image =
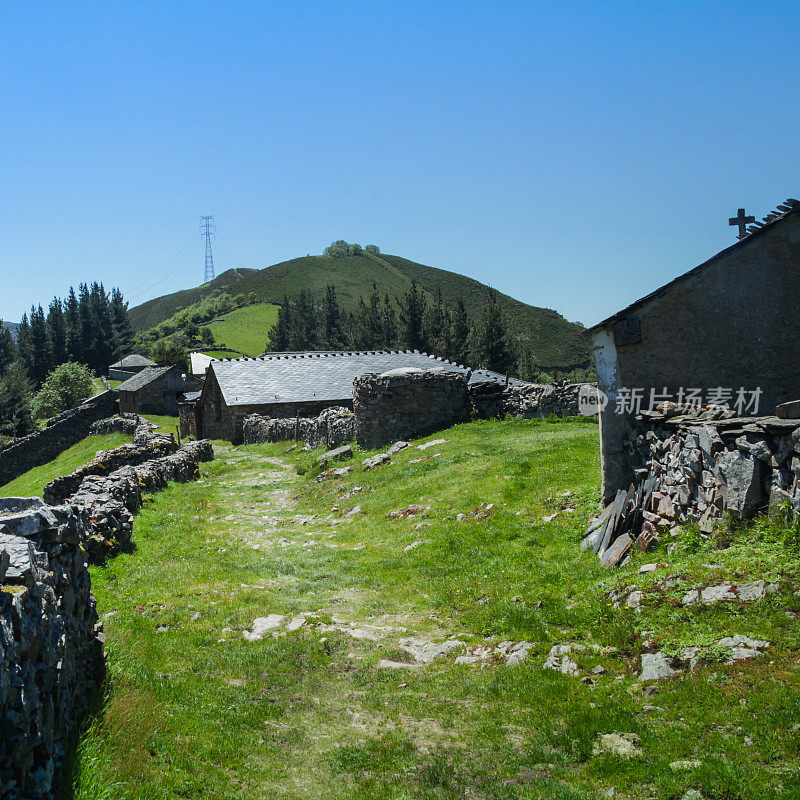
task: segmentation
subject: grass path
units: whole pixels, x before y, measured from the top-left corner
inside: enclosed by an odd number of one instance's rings
[[[757,554],[750,537],[725,544],[706,542],[644,557],[612,575],[576,547],[598,493],[597,428],[588,424],[511,421],[463,425],[427,439],[447,440],[427,449],[407,448],[389,465],[364,473],[358,453],[349,476],[317,482],[312,455],[276,444],[234,448],[220,443],[197,484],[171,486],[148,502],[134,525],[138,550],[92,570],[93,587],[108,636],[110,683],[105,707],[83,739],[76,769],[78,798],[215,798],[530,798],[564,800],[595,798],[614,787],[614,798],[671,800],[696,787],[708,798],[796,798],[799,736],[789,728],[800,716],[794,594],[783,591],[752,607],[687,610],[668,601],[637,614],[609,603],[607,590],[634,583],[647,591],[653,576],[636,574],[643,560],[668,560],[682,587],[710,576],[737,571],[792,580],[792,552],[765,527]],[[768,657],[734,666],[713,663],[690,677],[662,684],[652,699],[635,678],[642,638],[656,636],[673,645],[712,638],[719,632],[765,635],[775,643]],[[628,760],[592,754],[599,735],[616,731],[638,734],[644,756]],[[587,646],[576,658],[591,683],[541,667],[552,645],[570,642]],[[501,643],[526,643],[527,657],[512,667],[500,656],[462,665],[454,662],[470,648],[494,649]],[[414,658],[415,650],[456,640],[452,650],[426,664]],[[258,618],[274,623],[259,640],[248,641]]]

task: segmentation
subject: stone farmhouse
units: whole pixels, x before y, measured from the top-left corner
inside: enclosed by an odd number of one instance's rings
[[[186,376],[181,368],[173,366],[156,367],[145,368],[118,386],[120,412],[124,413],[177,415],[178,411],[178,400],[185,392],[198,389],[202,382],[192,376]]]
[[[634,478],[625,445],[634,415],[651,412],[668,400],[682,405],[726,407],[740,417],[774,414],[776,405],[800,398],[800,201],[787,200],[761,222],[741,230],[740,241],[586,331],[592,337],[599,387],[608,400],[601,412],[601,451],[604,502],[610,502],[617,490],[627,488]]]
[[[156,367],[157,363],[146,357],[139,354],[131,354],[112,364],[108,368],[109,372],[108,377],[112,380],[119,380],[124,381],[132,377],[147,367]]]
[[[242,440],[244,418],[253,413],[272,418],[314,417],[327,408],[339,406],[353,409],[353,382],[358,376],[368,373],[379,373],[411,367],[426,370],[437,367],[453,372],[469,375],[470,383],[491,382],[514,385],[523,383],[491,371],[475,370],[417,351],[334,351],[326,352],[270,353],[257,358],[214,360],[209,365],[206,380],[198,399],[186,398],[181,410],[183,415],[194,414],[193,429],[199,438],[221,438],[237,443]]]

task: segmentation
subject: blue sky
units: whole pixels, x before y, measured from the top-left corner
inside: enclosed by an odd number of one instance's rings
[[[531,304],[557,309],[569,319],[593,323],[736,241],[726,221],[742,205],[761,217],[787,197],[800,195],[797,143],[800,119],[797,82],[800,3],[275,2],[229,3],[4,3],[0,9],[0,274],[0,316],[16,321],[32,302],[44,302],[82,280],[120,286],[132,303],[202,282],[203,262],[198,230],[200,214],[217,215],[219,266],[263,266],[322,249],[335,238],[379,245],[384,251],[470,275]]]

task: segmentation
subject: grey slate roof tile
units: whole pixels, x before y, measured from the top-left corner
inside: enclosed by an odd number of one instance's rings
[[[137,391],[162,376],[174,367],[169,366],[162,367],[147,367],[140,372],[123,382],[117,387],[117,391]]]
[[[109,369],[122,369],[134,367],[142,367],[157,366],[157,363],[148,358],[139,354],[132,354],[127,356],[126,356],[117,362],[110,365]]]
[[[228,406],[321,401],[352,401],[354,378],[366,373],[380,373],[403,367],[430,369],[438,367],[466,374],[468,368],[440,358],[415,351],[337,351],[330,352],[269,353],[257,358],[213,361],[210,366],[220,386],[225,402]],[[486,370],[473,370],[469,382],[491,381],[505,383],[505,376]],[[509,385],[524,383],[510,378]]]

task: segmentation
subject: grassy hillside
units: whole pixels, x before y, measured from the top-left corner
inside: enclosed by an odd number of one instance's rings
[[[231,294],[239,293],[238,285],[242,280],[258,270],[239,268],[229,270],[216,277],[213,281],[190,289],[183,290],[156,298],[129,310],[131,320],[136,330],[145,330],[167,319],[177,312],[193,304],[214,293],[227,292]]]
[[[360,297],[366,297],[375,283],[381,293],[395,297],[404,295],[414,279],[430,297],[440,287],[445,300],[451,303],[461,296],[471,317],[477,318],[483,308],[488,287],[480,282],[454,272],[426,266],[397,256],[366,254],[358,257],[305,256],[259,270],[238,270],[234,276],[231,270],[207,285],[152,300],[131,310],[131,318],[137,330],[143,330],[169,317],[178,310],[216,291],[225,290],[233,294],[254,293],[259,300],[278,304],[285,293],[291,297],[305,287],[321,297],[327,284],[334,284],[340,304],[347,310],[354,309]],[[532,345],[536,362],[544,369],[564,369],[589,364],[589,345],[581,335],[581,327],[566,320],[555,311],[528,305],[503,294],[499,294],[499,301],[506,314],[512,334]]]
[[[261,303],[256,305],[240,308],[225,315],[204,327],[208,327],[213,331],[216,343],[231,348],[247,355],[255,356],[259,355],[265,351],[269,331],[277,320],[278,306],[270,303]],[[222,357],[230,357],[229,353]]]
[[[468,423],[440,433],[433,449],[406,448],[380,469],[364,472],[358,447],[348,476],[316,482],[315,454],[281,444],[240,447],[215,442],[216,461],[201,465],[201,481],[169,487],[151,498],[135,521],[136,550],[92,569],[92,587],[105,623],[110,676],[104,707],[82,739],[76,770],[75,800],[252,800],[266,798],[329,800],[672,800],[695,797],[719,800],[796,800],[800,795],[800,693],[796,538],[764,521],[710,538],[688,528],[648,554],[635,551],[627,565],[611,572],[578,546],[599,491],[598,428],[590,422],[509,421]],[[762,579],[781,582],[779,591],[756,603],[684,607],[680,599],[689,587]],[[652,685],[636,680],[648,641],[669,653],[692,644],[703,659],[696,669]],[[739,634],[773,642],[766,655],[729,665],[717,639]],[[639,742],[631,759],[598,751],[604,737],[619,731]],[[570,644],[578,676],[543,668],[552,647]],[[458,641],[428,664],[409,653],[407,639],[434,645]],[[528,643],[528,655],[516,666],[488,653],[504,643]],[[258,641],[247,641],[255,619],[271,617],[275,625]],[[642,592],[638,611],[612,599]],[[488,657],[457,664],[467,647]],[[658,564],[654,572],[638,573],[643,563]]]

